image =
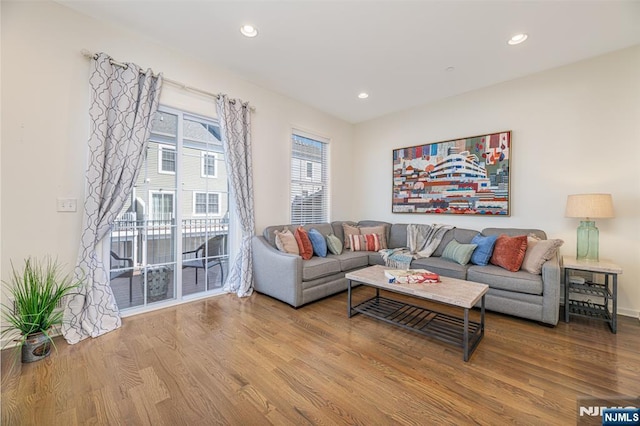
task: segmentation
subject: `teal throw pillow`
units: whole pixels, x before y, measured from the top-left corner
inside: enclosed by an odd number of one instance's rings
[[[462,244],[458,242],[454,239],[446,246],[444,251],[441,257],[447,259],[457,262],[461,265],[466,265],[469,261],[473,253],[477,246],[476,244]]]
[[[328,249],[332,254],[337,255],[341,254],[343,250],[343,246],[341,241],[338,237],[333,234],[331,234],[326,237],[326,241]]]
[[[471,257],[471,263],[481,266],[485,266],[489,264],[497,238],[497,235],[485,236],[478,234],[472,239],[471,244],[476,244],[477,246]]]
[[[327,257],[327,246],[325,238],[319,231],[312,227],[308,232],[308,236],[311,242],[313,248],[313,252],[318,256],[323,257]]]

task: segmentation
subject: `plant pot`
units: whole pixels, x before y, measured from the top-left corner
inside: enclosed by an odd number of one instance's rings
[[[45,358],[51,354],[51,340],[43,332],[29,334],[22,345],[22,362],[27,363],[34,362]]]

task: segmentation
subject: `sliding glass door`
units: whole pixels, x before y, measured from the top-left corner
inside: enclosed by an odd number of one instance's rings
[[[215,121],[161,106],[156,116],[145,161],[129,201],[114,224],[111,236],[111,285],[121,310],[184,297],[198,293],[211,292],[221,289],[227,267],[228,193],[223,151],[219,135],[219,129]]]

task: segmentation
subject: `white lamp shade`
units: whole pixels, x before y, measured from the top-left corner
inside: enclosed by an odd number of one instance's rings
[[[565,216],[575,218],[610,218],[614,217],[612,198],[611,194],[577,194],[573,195],[568,195]]]

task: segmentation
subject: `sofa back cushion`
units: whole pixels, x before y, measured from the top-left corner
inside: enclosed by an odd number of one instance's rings
[[[486,228],[482,230],[482,234],[486,236],[493,235],[500,236],[498,235],[505,234],[512,237],[517,236],[533,234],[541,239],[547,239],[546,233],[544,231],[537,229],[515,228]]]
[[[390,233],[389,238],[387,242],[389,248],[401,248],[407,246],[407,228],[408,224],[392,224],[390,228]]]
[[[479,231],[462,228],[454,228],[446,232],[441,242],[436,249],[432,255],[436,257],[441,257],[445,249],[450,242],[454,240],[462,244],[470,244],[472,240]]]
[[[343,230],[343,224],[348,224],[353,226],[357,226],[357,223],[352,221],[335,221],[331,223],[332,228],[333,232],[332,232],[344,245],[345,237]]]
[[[368,228],[380,226],[384,226],[385,232],[383,236],[384,238],[384,242],[388,245],[390,230],[392,224],[387,222],[382,221],[368,220],[363,220],[358,222],[358,226],[365,229],[361,232],[362,235],[371,233],[366,228]]]
[[[263,235],[266,240],[275,248],[277,248],[275,240],[275,230],[281,231],[284,229],[289,229],[293,234],[299,225],[286,224],[288,225],[282,225],[270,226],[266,227],[263,231]],[[328,234],[334,233],[331,224],[327,223],[318,223],[316,224],[312,224],[304,225],[304,229],[308,231],[313,228],[317,229],[318,231],[326,237]]]

